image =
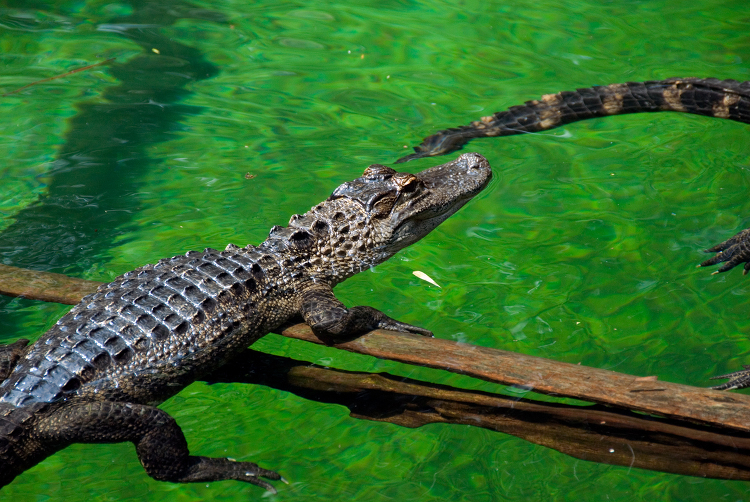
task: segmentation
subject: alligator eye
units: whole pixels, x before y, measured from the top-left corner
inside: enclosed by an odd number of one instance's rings
[[[375,203],[370,212],[371,216],[375,218],[383,218],[388,216],[393,208],[396,198],[392,196],[388,196],[380,199]]]
[[[396,174],[395,170],[389,167],[382,165],[378,164],[374,164],[367,167],[363,173],[363,177],[371,178],[384,177]]]
[[[398,188],[400,193],[410,193],[415,191],[422,185],[422,181],[414,175],[406,173],[400,173],[392,177],[393,182]]]
[[[373,210],[377,203],[384,199],[391,199],[395,200],[392,192],[387,192],[383,192],[377,193],[371,196],[367,202],[365,206],[368,212]]]

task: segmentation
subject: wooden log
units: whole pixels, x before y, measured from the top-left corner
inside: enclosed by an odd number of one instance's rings
[[[505,351],[434,338],[430,339],[417,335],[375,330],[354,340],[332,345],[337,348],[380,358],[450,371],[501,384],[522,386],[539,393],[576,398],[581,400],[636,410],[712,426],[750,432],[750,396],[671,383],[604,370]],[[307,325],[300,324],[284,329],[281,335],[315,343],[322,343]]]
[[[451,371],[506,385],[520,385],[536,392],[575,398],[630,410],[636,410],[710,426],[750,432],[750,396],[663,382],[614,372],[493,349],[414,335],[376,330],[356,339],[333,345],[337,348],[371,356]],[[51,274],[3,266],[6,274],[0,275],[1,291],[16,296],[75,304],[98,283]],[[307,325],[301,324],[281,330],[284,336],[322,344]],[[68,291],[76,283],[77,293]]]
[[[70,277],[65,275],[24,269],[0,264],[0,293],[7,296],[22,297],[35,300],[74,305],[80,302],[83,297],[94,292],[103,283]]]

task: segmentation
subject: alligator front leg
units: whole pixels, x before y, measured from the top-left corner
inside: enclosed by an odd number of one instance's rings
[[[395,320],[378,310],[367,306],[359,306],[348,308],[336,298],[331,288],[324,284],[313,284],[306,288],[300,293],[301,301],[300,311],[305,321],[319,338],[327,343],[339,342],[351,339],[375,329],[383,329],[432,337],[431,331]]]
[[[742,389],[750,386],[750,365],[742,365],[746,369],[723,375],[711,377],[712,380],[719,379],[729,379],[729,381],[719,385],[710,387],[711,389],[720,390],[727,390]]]
[[[750,269],[750,229],[745,229],[729,239],[704,251],[708,253],[717,253],[716,255],[700,264],[699,267],[710,266],[722,262],[726,262],[714,274],[727,271],[744,262],[744,266],[743,275],[748,273]]]
[[[32,437],[39,444],[106,443],[131,442],[135,444],[139,459],[147,473],[154,479],[175,482],[200,482],[226,480],[235,480],[247,482],[261,487],[276,494],[274,487],[259,477],[283,481],[280,475],[249,462],[239,462],[226,458],[212,458],[190,455],[185,437],[173,418],[163,411],[154,407],[131,403],[103,401],[94,401],[64,406],[34,425]]]

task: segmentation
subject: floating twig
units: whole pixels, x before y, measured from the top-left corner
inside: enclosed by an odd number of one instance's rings
[[[17,93],[32,86],[49,81],[57,79],[76,73],[88,70],[95,67],[103,65],[117,59],[113,57],[101,62],[89,65],[69,71],[65,73],[55,76],[36,81],[14,90],[6,93],[1,96],[5,97]]]

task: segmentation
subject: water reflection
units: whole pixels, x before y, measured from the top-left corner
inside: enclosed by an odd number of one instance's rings
[[[682,421],[657,418],[598,405],[574,406],[461,389],[390,375],[342,371],[248,349],[232,364],[208,378],[210,382],[241,382],[264,385],[292,393],[313,401],[337,404],[348,407],[353,418],[388,422],[412,428],[434,423],[470,425],[512,435],[584,460],[693,476],[741,480],[750,480],[750,435],[737,432],[698,426]]]

